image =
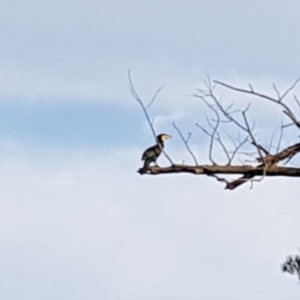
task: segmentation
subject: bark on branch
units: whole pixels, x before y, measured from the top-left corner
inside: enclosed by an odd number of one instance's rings
[[[205,175],[209,176],[221,174],[230,175],[235,175],[239,174],[248,177],[248,179],[257,176],[263,176],[263,175],[272,177],[276,176],[295,177],[300,177],[300,168],[287,167],[273,166],[264,171],[263,166],[256,167],[249,165],[245,165],[241,166],[237,165],[224,166],[218,165],[198,165],[200,166],[185,165],[179,164],[181,165],[173,165],[169,167],[162,167],[154,166],[149,168],[147,174],[150,175],[158,175],[174,173],[187,173],[197,175]],[[236,180],[231,182],[227,181],[225,188],[232,190],[237,187]],[[140,170],[137,171],[140,173]]]

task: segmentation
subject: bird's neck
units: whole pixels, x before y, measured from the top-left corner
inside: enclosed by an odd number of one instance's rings
[[[164,148],[164,142],[162,141],[158,141],[157,145],[158,144],[161,148]]]

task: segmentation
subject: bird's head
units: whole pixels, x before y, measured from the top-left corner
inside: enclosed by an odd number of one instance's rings
[[[159,142],[163,142],[171,138],[172,138],[172,136],[167,134],[161,134],[157,136],[157,139]]]

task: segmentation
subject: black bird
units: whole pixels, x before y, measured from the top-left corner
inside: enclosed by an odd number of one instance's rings
[[[165,134],[161,134],[156,137],[157,143],[157,144],[151,147],[146,150],[145,151],[142,156],[142,160],[144,160],[144,165],[141,171],[141,174],[147,173],[147,170],[151,162],[154,162],[156,165],[156,161],[160,154],[161,154],[162,150],[164,147],[164,141],[165,141],[171,138],[172,136]]]

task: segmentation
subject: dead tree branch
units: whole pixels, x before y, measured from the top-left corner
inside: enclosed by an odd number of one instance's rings
[[[292,256],[288,256],[285,261],[282,265],[281,268],[283,272],[286,272],[292,275],[296,275],[300,282],[300,257],[299,255],[296,255]]]
[[[153,104],[156,99],[157,96],[161,90],[162,90],[163,86],[158,89],[155,93],[148,105],[145,105],[144,103],[136,91],[131,78],[131,72],[129,69],[128,74],[128,83],[131,94],[141,107],[143,111],[150,128],[154,137],[156,142],[159,144],[157,140],[156,140],[157,135],[155,131],[153,123],[150,118],[148,111],[148,108]],[[161,149],[163,153],[170,163],[172,165],[173,163],[171,159],[163,148],[161,146]]]
[[[189,141],[191,137],[191,133],[189,133],[187,138],[185,138],[179,128],[177,127],[175,122],[174,121],[173,126],[176,130],[178,133],[180,137],[184,143],[187,150],[192,157],[193,161],[194,159],[195,165],[199,165],[198,164],[196,157],[192,151],[189,146]]]
[[[215,80],[214,83],[225,87],[235,91],[243,93],[248,94],[264,99],[268,100],[283,107],[283,113],[289,117],[292,121],[294,125],[296,125],[300,130],[300,122],[296,117],[292,111],[292,110],[287,104],[283,103],[284,98],[294,89],[300,80],[300,78],[298,78],[291,87],[290,87],[284,92],[282,96],[281,97],[276,87],[278,98],[278,99],[272,97],[261,93],[256,92],[252,87],[248,90],[240,88],[235,87],[220,81]]]
[[[238,165],[225,166],[217,165],[214,166],[210,165],[201,165],[197,166],[185,165],[180,164],[180,165],[175,164],[175,165],[168,167],[163,168],[155,166],[149,167],[147,175],[157,175],[177,173],[187,173],[197,175],[206,175],[208,176],[225,174],[226,175],[232,175],[257,176],[264,176],[264,170],[263,166],[256,167],[249,165],[238,166]],[[276,177],[284,176],[285,177],[300,177],[300,168],[284,167],[273,166],[268,168],[265,172],[265,176]],[[232,184],[229,180],[225,188],[232,190],[238,186],[236,184]]]
[[[205,106],[208,110],[209,114],[206,118],[207,126],[196,124],[210,139],[207,152],[210,165],[199,165],[196,158],[189,146],[190,133],[186,139],[175,123],[173,125],[185,145],[188,152],[192,157],[195,165],[170,164],[172,165],[166,168],[162,168],[155,166],[149,168],[147,175],[155,175],[175,173],[186,173],[209,176],[220,182],[225,183],[225,189],[233,190],[245,183],[249,182],[252,188],[254,182],[262,181],[265,177],[300,177],[300,168],[279,165],[292,160],[300,151],[300,143],[296,143],[287,145],[281,145],[286,141],[285,132],[282,117],[277,123],[273,119],[277,129],[272,133],[268,139],[263,138],[264,144],[261,143],[261,132],[256,128],[255,123],[249,116],[250,104],[249,102],[244,109],[235,109],[233,100],[229,103],[223,100],[217,93],[221,87],[242,94],[247,94],[273,103],[282,108],[282,113],[287,116],[292,122],[296,129],[300,129],[300,122],[287,99],[291,92],[296,86],[300,80],[300,77],[287,89],[282,94],[274,83],[273,88],[276,94],[275,97],[258,92],[249,83],[249,89],[238,88],[220,81],[213,81],[214,86],[209,77],[204,84],[204,88],[198,90],[194,96],[198,98]],[[148,106],[144,105],[134,88],[129,74],[129,80],[131,92],[134,97],[142,107],[152,131],[154,133],[153,124],[150,119],[147,110],[153,103],[161,87],[155,94]],[[253,157],[253,147],[255,148],[257,155],[249,166],[247,162],[240,159],[240,155],[244,155]],[[223,165],[217,162],[224,155],[227,159],[227,163]],[[293,99],[296,103],[297,107],[300,107],[300,102],[294,94]],[[230,175],[241,175],[240,178],[232,179],[226,178]],[[270,112],[266,112],[266,118],[270,118]],[[233,135],[233,130],[238,133]],[[273,143],[278,144],[273,147]],[[280,131],[278,135],[278,127]]]

